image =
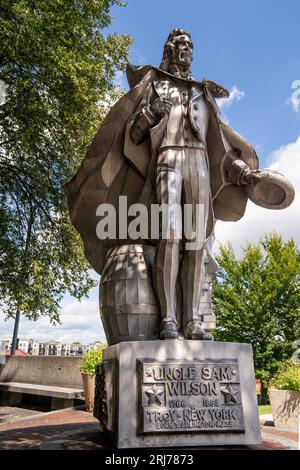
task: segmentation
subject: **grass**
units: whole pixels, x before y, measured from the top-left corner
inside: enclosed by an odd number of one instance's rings
[[[258,405],[259,411],[259,415],[270,414],[271,414],[271,406],[269,405]]]

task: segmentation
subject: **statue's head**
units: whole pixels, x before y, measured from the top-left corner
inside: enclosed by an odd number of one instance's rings
[[[190,34],[182,29],[177,28],[172,30],[169,35],[164,47],[164,51],[162,61],[160,67],[163,70],[173,74],[173,75],[180,76],[184,78],[191,79],[192,75],[191,67],[193,56],[193,45]]]

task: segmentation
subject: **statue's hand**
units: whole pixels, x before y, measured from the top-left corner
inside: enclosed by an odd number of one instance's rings
[[[172,104],[171,100],[167,98],[161,99],[162,98],[157,98],[152,104],[150,107],[151,112],[158,118],[161,119],[165,114],[169,114]]]
[[[241,184],[245,185],[252,184],[250,185],[255,185],[262,177],[262,171],[260,170],[249,170],[245,172],[241,179]]]

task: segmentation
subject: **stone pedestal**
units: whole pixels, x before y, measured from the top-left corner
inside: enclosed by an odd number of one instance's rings
[[[97,372],[96,383],[95,415],[106,430],[111,433],[115,444],[119,448],[199,446],[250,445],[261,443],[260,431],[251,345],[245,344],[181,340],[163,340],[165,341],[125,342],[108,347],[104,352],[104,360]]]

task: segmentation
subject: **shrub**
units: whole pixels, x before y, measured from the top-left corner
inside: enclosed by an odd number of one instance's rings
[[[271,382],[270,384],[272,388],[283,390],[300,391],[300,364],[294,361],[290,360],[285,362]]]
[[[93,375],[95,373],[95,369],[98,364],[102,362],[103,355],[103,351],[106,347],[106,345],[101,345],[97,350],[86,353],[83,357],[79,362],[79,367],[81,372],[87,374]]]

